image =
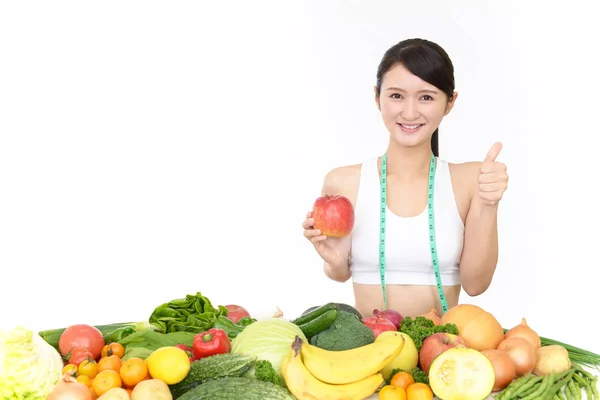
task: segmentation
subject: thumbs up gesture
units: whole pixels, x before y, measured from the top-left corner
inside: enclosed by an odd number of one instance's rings
[[[497,141],[488,152],[483,162],[480,166],[478,181],[478,188],[480,200],[485,204],[494,205],[498,203],[502,198],[504,192],[507,188],[508,180],[507,169],[505,163],[497,162],[496,160],[502,148],[502,144]]]

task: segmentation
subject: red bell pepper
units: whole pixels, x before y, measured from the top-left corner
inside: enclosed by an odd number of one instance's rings
[[[193,349],[188,346],[183,344],[179,344],[174,347],[176,347],[185,351],[189,358],[190,362],[194,361],[195,359],[193,355]]]
[[[218,354],[230,353],[231,343],[227,333],[221,329],[213,328],[194,336],[193,345],[193,354],[195,359],[198,359]]]

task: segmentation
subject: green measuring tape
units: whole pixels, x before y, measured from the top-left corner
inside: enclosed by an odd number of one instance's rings
[[[432,153],[431,157],[428,186],[428,202],[427,206],[428,210],[429,235],[430,247],[433,268],[436,279],[436,284],[442,307],[444,313],[448,310],[448,306],[442,284],[439,270],[435,231],[434,210],[433,201],[434,203],[434,181],[436,169],[436,162],[435,157]],[[385,256],[386,234],[387,188],[387,154],[384,154],[382,161],[381,181],[380,204],[380,235],[379,258],[380,275],[384,302],[384,309],[387,309],[387,299],[385,279]]]

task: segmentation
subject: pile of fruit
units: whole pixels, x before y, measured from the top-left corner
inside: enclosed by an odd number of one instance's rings
[[[404,317],[392,310],[374,310],[372,316],[365,317],[349,305],[333,302],[312,307],[293,319],[286,319],[281,312],[263,319],[253,318],[243,307],[235,305],[215,306],[201,292],[158,305],[147,321],[96,326],[82,324],[35,333],[22,327],[0,332],[0,397],[9,399],[156,400],[316,399],[447,400],[480,400],[491,397],[501,400],[524,399],[580,399],[585,391],[588,399],[598,399],[597,378],[584,368],[600,366],[600,356],[538,335],[524,320],[515,327],[504,329],[492,314],[474,305],[462,304],[452,308],[440,318],[435,312],[413,317]]]

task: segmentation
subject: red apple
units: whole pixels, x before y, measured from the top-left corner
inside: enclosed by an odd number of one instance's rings
[[[347,236],[353,230],[355,219],[354,209],[352,204],[348,198],[340,195],[325,195],[317,199],[313,206],[312,217],[315,219],[314,228],[322,231],[322,235],[330,237],[337,237],[339,238]]]
[[[460,346],[466,346],[465,342],[459,336],[452,334],[443,332],[439,332],[429,336],[423,342],[423,344],[419,353],[419,363],[422,371],[428,374],[431,365],[435,358],[448,349]]]
[[[247,316],[250,317],[249,313],[246,309],[241,306],[237,305],[226,305],[225,307],[228,311],[227,318],[236,323],[242,318]]]
[[[395,325],[389,320],[385,318],[376,316],[371,316],[373,317],[363,318],[362,322],[372,330],[374,334],[375,338],[381,333],[387,331],[398,331]]]

